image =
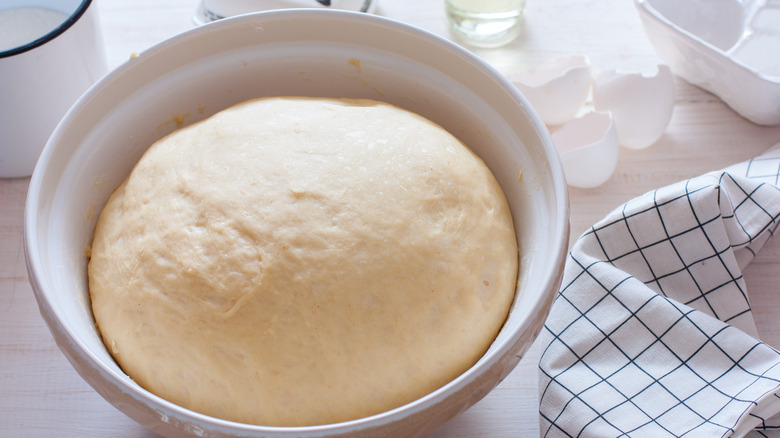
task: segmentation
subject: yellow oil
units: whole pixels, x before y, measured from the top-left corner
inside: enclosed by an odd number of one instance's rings
[[[445,4],[448,19],[452,30],[458,38],[469,44],[479,47],[497,47],[508,43],[518,36],[526,0],[446,0]]]

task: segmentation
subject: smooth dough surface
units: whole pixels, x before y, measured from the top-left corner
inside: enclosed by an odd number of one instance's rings
[[[106,346],[125,372],[142,387],[172,402],[201,413],[233,421],[273,426],[296,426],[332,423],[368,416],[403,405],[437,389],[468,369],[484,354],[504,322],[515,291],[518,254],[512,219],[502,191],[483,162],[444,129],[417,115],[387,104],[366,100],[295,98],[264,98],[244,102],[161,139],[148,150],[125,181],[111,197],[98,219],[88,271],[93,311]]]

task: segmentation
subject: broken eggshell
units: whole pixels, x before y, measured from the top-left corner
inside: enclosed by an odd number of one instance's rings
[[[610,113],[590,112],[582,117],[570,121],[552,133],[552,138],[561,159],[568,185],[580,188],[594,188],[606,182],[612,175],[617,165],[619,150],[618,135]]]
[[[647,75],[640,73],[623,73],[613,70],[599,74],[595,79],[593,85],[593,104],[597,112],[611,112],[618,135],[620,145],[633,149],[643,149],[655,143],[663,134],[671,119],[675,97],[673,77],[670,68],[665,65],[659,65],[654,75]]]
[[[588,58],[583,55],[573,55],[552,60],[541,65],[532,72],[520,73],[510,77],[511,81],[530,102],[545,124],[550,125],[558,125],[573,119],[586,100],[590,89],[591,79],[591,68]]]

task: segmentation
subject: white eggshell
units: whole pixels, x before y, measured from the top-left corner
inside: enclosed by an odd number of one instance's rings
[[[529,101],[546,125],[557,125],[573,119],[584,103],[590,90],[591,78],[591,68],[588,58],[582,55],[576,55],[565,57],[561,57],[541,65],[534,71],[525,73],[519,73],[509,78]]]
[[[618,133],[620,145],[634,149],[643,149],[655,143],[667,128],[672,115],[675,95],[673,78],[670,68],[665,65],[659,65],[657,71],[652,75],[637,73],[620,73],[613,70],[598,75],[593,82],[593,103],[596,111],[611,113]]]
[[[619,152],[618,135],[610,113],[591,112],[581,117],[568,122],[552,133],[552,137],[561,158],[568,185],[580,188],[594,188],[606,182],[611,176],[616,168]]]

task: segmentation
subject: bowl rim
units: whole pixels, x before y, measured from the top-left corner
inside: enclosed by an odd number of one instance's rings
[[[36,226],[45,189],[43,183],[47,167],[51,165],[53,151],[68,123],[89,100],[114,80],[134,68],[139,59],[132,59],[115,68],[92,86],[69,110],[49,138],[31,178],[26,201],[24,224],[24,243],[28,277],[39,305],[40,311],[59,345],[70,361],[86,360],[91,370],[97,371],[101,379],[155,411],[178,416],[188,421],[210,427],[216,426],[232,432],[275,434],[279,436],[311,433],[318,434],[346,433],[368,426],[375,428],[424,411],[428,405],[442,402],[449,393],[462,389],[478,378],[480,368],[489,368],[503,357],[529,329],[536,338],[542,326],[534,327],[532,315],[547,313],[560,284],[569,240],[569,199],[563,168],[544,124],[525,98],[504,75],[474,54],[453,42],[428,31],[390,18],[358,12],[337,10],[297,9],[258,12],[220,20],[187,30],[154,45],[141,52],[141,63],[145,52],[158,52],[173,49],[191,34],[202,32],[217,32],[225,28],[256,20],[262,16],[265,20],[292,14],[322,20],[332,19],[357,20],[389,28],[395,33],[405,33],[429,40],[440,49],[452,52],[465,59],[511,94],[513,99],[525,106],[531,123],[537,128],[550,167],[545,169],[550,175],[556,197],[553,207],[560,213],[554,219],[555,243],[551,253],[558,263],[544,266],[548,272],[544,277],[543,291],[533,303],[533,308],[527,310],[527,315],[512,333],[493,345],[473,366],[451,381],[434,391],[409,403],[381,413],[358,419],[324,425],[291,427],[265,426],[230,421],[199,413],[170,402],[139,386],[127,385],[127,379],[105,366],[68,327],[63,324],[49,298],[46,268],[41,264],[40,246]],[[79,354],[81,358],[73,358],[70,354]]]

